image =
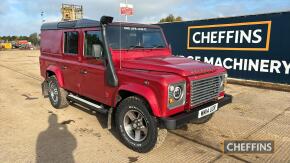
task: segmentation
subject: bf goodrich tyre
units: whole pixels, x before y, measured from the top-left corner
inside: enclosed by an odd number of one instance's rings
[[[48,93],[51,104],[54,108],[58,109],[66,107],[70,104],[69,103],[67,99],[67,95],[68,95],[67,91],[66,91],[62,88],[60,88],[57,80],[55,76],[52,76],[48,78]]]
[[[131,96],[123,100],[119,105],[116,111],[115,118],[116,128],[120,136],[122,141],[125,145],[133,150],[138,152],[143,153],[147,152],[154,148],[157,141],[158,131],[156,118],[149,113],[149,108],[144,100],[140,98],[135,96]]]
[[[211,115],[208,115],[204,117],[197,119],[196,119],[189,121],[193,124],[203,124],[208,122],[213,116],[213,114],[209,114]]]

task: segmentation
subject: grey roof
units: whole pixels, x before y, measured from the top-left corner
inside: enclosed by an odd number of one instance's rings
[[[64,29],[81,28],[97,27],[100,26],[100,22],[95,20],[87,19],[78,19],[80,20],[69,21],[55,22],[45,23],[41,26],[41,30],[51,30]],[[121,22],[112,22],[114,23],[110,23],[110,25],[125,26],[132,26],[150,28],[160,28],[159,26],[146,24],[129,23]]]
[[[88,19],[78,19],[80,20],[69,21],[57,22],[45,23],[41,26],[41,30],[52,30],[63,29],[70,28],[68,29],[75,28],[80,28],[95,27],[100,26],[100,25],[99,21],[92,20]]]

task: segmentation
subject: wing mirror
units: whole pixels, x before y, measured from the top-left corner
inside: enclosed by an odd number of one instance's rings
[[[97,58],[101,58],[102,56],[102,49],[101,45],[97,44],[93,44],[93,46],[92,44],[93,50],[92,54],[93,53],[92,55]]]

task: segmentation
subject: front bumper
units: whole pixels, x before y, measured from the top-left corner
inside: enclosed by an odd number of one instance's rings
[[[187,112],[183,112],[183,113],[172,116],[173,117],[160,118],[161,126],[165,127],[167,129],[171,130],[176,129],[190,122],[190,120],[197,119],[198,117],[198,111],[202,109],[212,105],[216,103],[218,103],[218,108],[220,108],[227,104],[232,103],[232,96],[227,94],[225,94],[224,98],[214,102],[210,102],[206,104],[200,106],[191,110],[192,111]]]

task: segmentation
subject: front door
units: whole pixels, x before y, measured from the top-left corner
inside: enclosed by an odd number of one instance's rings
[[[99,31],[85,31],[84,34],[84,49],[83,60],[80,67],[81,77],[80,75],[81,81],[81,95],[88,97],[102,103],[105,103],[105,74],[105,69],[102,58],[97,58],[92,55],[93,53],[93,45],[96,44],[102,45],[101,40],[101,32]]]

